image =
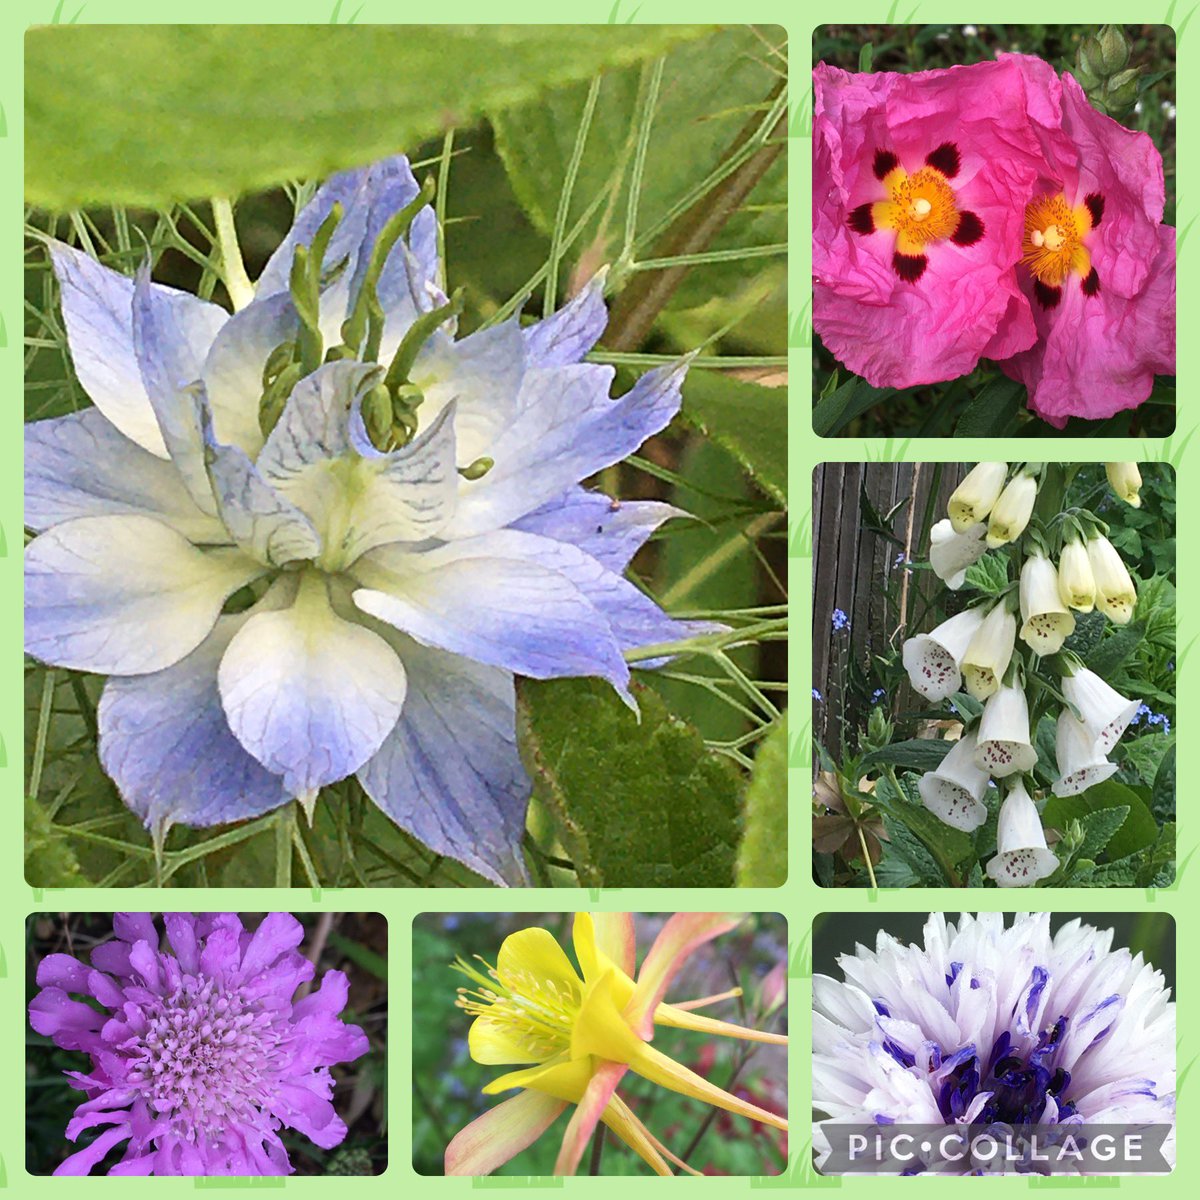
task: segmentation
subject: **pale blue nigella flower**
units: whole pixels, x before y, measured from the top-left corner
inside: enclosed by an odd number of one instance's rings
[[[259,278],[253,299],[237,313],[150,281],[148,270],[131,280],[60,242],[50,245],[75,372],[96,407],[26,427],[26,523],[39,533],[26,552],[26,650],[46,663],[110,676],[98,709],[101,760],[126,802],[150,827],[207,826],[256,816],[352,775],[391,819],[431,848],[502,884],[526,881],[520,847],[530,786],[515,746],[514,677],[602,676],[632,705],[626,650],[676,641],[708,626],[673,621],[622,575],[634,552],[676,509],[658,502],[618,502],[579,483],[630,454],[676,415],[686,362],[647,372],[623,397],[611,399],[612,367],[582,362],[607,324],[600,276],[557,314],[524,328],[516,318],[456,339],[456,304],[443,293],[435,217],[403,157],[330,178],[303,211]]]

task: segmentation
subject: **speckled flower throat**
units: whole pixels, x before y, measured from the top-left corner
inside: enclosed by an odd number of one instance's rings
[[[922,166],[909,175],[893,150],[876,149],[873,162],[873,173],[887,191],[888,199],[860,204],[850,214],[847,225],[856,233],[865,237],[879,230],[894,230],[896,234],[892,265],[900,279],[914,283],[922,277],[928,265],[927,248],[947,240],[960,247],[973,245],[983,236],[984,226],[977,214],[959,208],[956,194],[950,182],[958,176],[961,166],[960,152],[953,143],[945,142],[928,154]]]
[[[1089,299],[1100,292],[1100,280],[1087,246],[1089,235],[1101,225],[1105,206],[1104,198],[1098,191],[1087,195],[1081,205],[1070,206],[1063,193],[1038,197],[1026,207],[1021,262],[1033,275],[1035,295],[1043,308],[1052,309],[1060,302],[1064,285],[1072,275],[1079,276],[1081,290]]]

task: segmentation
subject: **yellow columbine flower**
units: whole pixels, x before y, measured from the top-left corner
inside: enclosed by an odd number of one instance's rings
[[[668,1162],[697,1175],[656,1139],[615,1091],[627,1070],[672,1090],[786,1131],[787,1120],[725,1091],[651,1046],[655,1024],[786,1046],[787,1038],[698,1015],[691,1009],[738,994],[734,991],[680,1005],[666,1004],[663,998],[679,968],[698,947],[737,926],[740,918],[711,913],[674,914],[663,927],[638,971],[632,914],[575,914],[573,941],[582,977],[549,931],[536,927],[520,930],[504,940],[495,966],[485,974],[460,960],[455,966],[477,986],[460,990],[458,1005],[475,1017],[467,1037],[472,1059],[483,1064],[534,1064],[495,1079],[482,1090],[489,1095],[520,1088],[517,1094],[482,1115],[452,1138],[444,1162],[447,1175],[484,1175],[502,1165],[544,1133],[569,1104],[574,1106],[555,1167],[555,1175],[573,1175],[597,1123],[601,1121],[646,1161],[658,1175],[672,1175]]]

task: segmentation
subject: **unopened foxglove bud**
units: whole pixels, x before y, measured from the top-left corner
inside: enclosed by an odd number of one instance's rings
[[[1108,481],[1115,495],[1126,503],[1136,508],[1141,506],[1140,492],[1142,481],[1138,464],[1134,462],[1105,463]]]

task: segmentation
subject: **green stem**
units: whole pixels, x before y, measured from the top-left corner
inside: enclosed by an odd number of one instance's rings
[[[294,847],[295,825],[295,807],[290,801],[278,810],[275,816],[275,887],[290,888],[292,884],[292,868]]]
[[[236,312],[244,308],[254,299],[255,289],[246,272],[237,237],[231,202],[226,198],[214,197],[211,202],[222,266],[221,276]]]

